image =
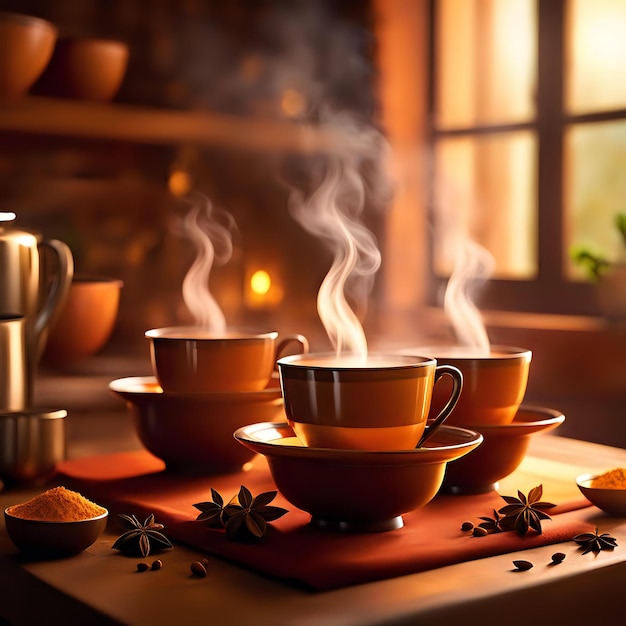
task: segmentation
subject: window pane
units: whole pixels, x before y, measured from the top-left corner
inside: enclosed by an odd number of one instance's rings
[[[570,128],[565,136],[566,166],[564,178],[567,252],[571,252],[573,248],[583,246],[610,259],[622,258],[625,252],[624,245],[614,225],[615,214],[626,211],[626,177],[623,170],[626,159],[626,121],[617,121],[579,125]],[[582,271],[569,260],[567,264],[569,277],[583,277]]]
[[[454,265],[455,256],[463,240],[468,238],[484,247],[495,256],[494,278],[527,279],[535,277],[537,270],[536,247],[537,226],[536,203],[536,142],[529,132],[516,132],[476,138],[465,137],[444,139],[437,143],[435,156],[436,170],[434,253],[435,271],[441,275],[449,275]]]
[[[566,108],[571,113],[591,112],[603,109],[626,108],[626,81],[623,70],[626,66],[626,2],[622,0],[569,0],[569,19],[567,33],[567,56],[568,60],[566,82]]]
[[[534,0],[444,0],[436,4],[438,8],[436,30],[436,77],[437,85],[436,124],[441,128],[472,126],[482,124],[509,123],[528,121],[535,113],[534,101],[536,54],[536,20]]]

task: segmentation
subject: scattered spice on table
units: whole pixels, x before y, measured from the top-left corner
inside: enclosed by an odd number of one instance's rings
[[[594,488],[613,489],[626,489],[626,469],[622,468],[615,468],[595,477],[591,482],[591,486]]]
[[[518,496],[500,496],[508,503],[497,512],[505,516],[503,522],[512,522],[514,528],[520,536],[524,536],[530,528],[540,534],[542,533],[541,520],[551,520],[551,517],[543,510],[556,506],[555,504],[548,502],[541,501],[543,489],[542,484],[530,490],[527,497],[520,491],[518,491]]]
[[[529,561],[525,560],[514,560],[513,564],[516,570],[521,571],[527,571],[533,567],[533,563]]]
[[[190,567],[192,575],[196,577],[207,577],[207,571],[205,565],[199,561],[195,561],[191,563]]]
[[[482,515],[479,519],[483,520],[479,523],[479,527],[490,533],[503,532],[502,523],[503,519],[494,508],[493,517],[483,516]]]
[[[563,553],[561,552],[557,552],[552,555],[551,559],[551,563],[555,565],[558,564],[562,563],[566,557],[567,556]]]
[[[607,533],[599,533],[598,527],[595,527],[594,532],[582,533],[577,535],[572,539],[583,549],[582,554],[586,554],[589,552],[597,553],[603,550],[613,550],[617,545],[617,540]]]
[[[551,516],[544,511],[557,505],[541,500],[544,488],[540,485],[530,490],[527,496],[519,490],[517,497],[500,495],[507,504],[498,510],[493,510],[493,517],[484,516],[478,517],[482,521],[475,527],[466,522],[461,525],[462,530],[471,530],[474,536],[479,536],[506,531],[515,530],[521,536],[525,536],[530,528],[541,535],[542,531],[541,521],[546,520],[552,520]]]
[[[23,503],[14,505],[8,508],[8,513],[16,517],[30,520],[54,522],[64,522],[81,521],[97,517],[107,512],[105,508],[94,503],[77,492],[59,486],[48,490]]]
[[[270,505],[276,496],[278,491],[268,491],[253,497],[249,489],[242,485],[238,493],[226,505],[221,494],[211,487],[212,501],[192,504],[200,512],[195,521],[201,521],[212,527],[224,527],[228,539],[253,538],[259,539],[265,534],[269,522],[273,521],[285,515],[288,511],[281,507]]]
[[[121,535],[113,544],[112,549],[116,549],[121,551],[135,554],[138,553],[145,557],[149,555],[151,551],[164,549],[173,547],[173,545],[163,532],[164,525],[155,521],[154,513],[148,516],[142,524],[135,515],[117,514],[121,522],[128,530]]]

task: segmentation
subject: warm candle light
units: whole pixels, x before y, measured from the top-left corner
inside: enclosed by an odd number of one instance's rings
[[[254,293],[260,295],[264,295],[268,293],[272,285],[271,277],[270,277],[269,273],[264,270],[259,270],[254,272],[250,280],[250,287]]]
[[[257,309],[272,308],[278,306],[284,297],[284,291],[280,281],[279,272],[268,269],[251,269],[247,275],[245,294],[245,300],[247,305],[252,308]]]
[[[172,171],[169,177],[168,184],[168,188],[173,195],[180,197],[187,195],[190,191],[192,186],[192,182],[190,174],[183,170],[175,169],[177,170]]]
[[[296,117],[302,114],[305,108],[306,102],[302,93],[293,89],[285,89],[282,94],[281,101],[281,108],[284,114],[290,117]]]

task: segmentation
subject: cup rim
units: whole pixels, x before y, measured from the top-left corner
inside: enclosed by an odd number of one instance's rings
[[[0,419],[28,419],[47,420],[62,419],[68,416],[67,409],[59,409],[36,407],[32,407],[30,408],[25,408],[18,411],[6,412],[0,412]]]
[[[474,348],[466,346],[448,345],[440,345],[416,346],[415,351],[417,352],[431,354],[433,359],[450,361],[454,360],[463,361],[490,362],[495,362],[522,358],[523,359],[533,358],[531,349],[499,344],[492,344],[490,347],[490,354],[484,354],[477,352]],[[408,354],[413,352],[414,348],[405,348],[400,350],[399,354]]]
[[[170,326],[154,328],[145,331],[144,336],[152,341],[163,340],[177,340],[203,342],[234,341],[246,341],[262,339],[267,339],[276,340],[278,336],[278,331],[243,327],[228,327],[223,331],[212,331],[204,327],[197,325],[183,325],[179,326]]]
[[[338,355],[334,352],[322,352],[314,353],[309,352],[280,357],[276,362],[279,368],[305,369],[319,371],[353,371],[357,372],[368,371],[381,371],[413,369],[417,367],[426,367],[430,365],[436,365],[436,359],[429,356],[372,352],[368,354],[366,361],[358,363],[354,360],[360,358],[349,355]],[[324,361],[316,364],[315,360]],[[381,361],[377,366],[375,361]],[[397,362],[389,364],[390,360]],[[347,361],[342,365],[341,360]],[[300,362],[302,361],[314,361],[312,362]]]

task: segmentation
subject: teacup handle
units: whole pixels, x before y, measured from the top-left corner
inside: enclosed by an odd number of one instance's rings
[[[447,375],[452,379],[453,388],[449,400],[434,420],[430,424],[426,426],[423,434],[415,448],[421,447],[430,438],[449,416],[455,407],[460,396],[463,386],[463,376],[461,371],[456,367],[449,365],[441,365],[436,367],[434,386],[438,382],[441,377]]]
[[[293,343],[299,346],[299,351],[291,352],[288,354],[304,354],[309,352],[309,344],[308,340],[304,335],[298,334],[289,334],[281,338],[277,343],[275,352],[276,360],[282,356],[287,356],[283,353],[287,346]],[[277,364],[275,363],[274,369],[277,369]]]

